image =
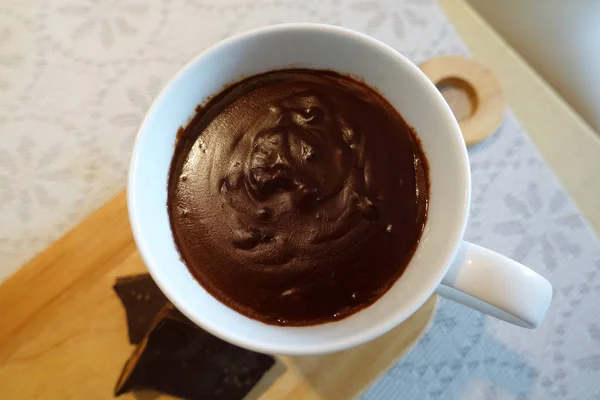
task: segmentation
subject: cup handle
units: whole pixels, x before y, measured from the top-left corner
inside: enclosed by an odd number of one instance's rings
[[[497,318],[516,325],[532,329],[540,324],[550,304],[552,296],[552,286],[546,279],[532,270],[515,261],[483,247],[467,242],[462,242],[458,252],[448,272],[437,289],[436,293],[457,302]]]

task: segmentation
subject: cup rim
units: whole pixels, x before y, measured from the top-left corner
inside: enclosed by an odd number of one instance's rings
[[[380,324],[376,329],[365,329],[334,343],[313,343],[310,348],[304,347],[297,349],[275,343],[267,343],[248,340],[242,335],[234,335],[226,329],[222,329],[216,324],[208,323],[197,319],[168,287],[156,276],[153,256],[138,220],[140,216],[136,210],[136,195],[134,190],[138,167],[139,150],[138,141],[147,129],[148,120],[169,89],[189,68],[220,48],[261,34],[272,34],[289,30],[319,30],[326,33],[341,34],[353,39],[368,42],[368,46],[374,46],[390,54],[422,80],[425,85],[430,87],[437,103],[449,116],[450,130],[454,130],[462,142],[462,137],[459,126],[447,104],[433,83],[423,74],[419,68],[394,48],[372,37],[348,28],[325,24],[313,23],[287,23],[256,28],[230,37],[218,42],[201,52],[185,64],[165,85],[153,101],[138,131],[128,174],[127,191],[128,214],[135,242],[146,267],[160,289],[182,313],[211,334],[236,345],[264,353],[293,355],[324,354],[342,350],[359,345],[375,338],[391,330],[417,311],[433,293],[442,280],[457,252],[465,231],[470,206],[471,186],[471,178],[466,147],[463,142],[461,152],[463,177],[465,189],[463,205],[460,210],[454,210],[460,217],[461,224],[453,230],[453,237],[447,239],[452,243],[445,255],[443,265],[438,276],[432,277],[430,285],[421,291],[421,296],[412,301],[402,319],[396,318]]]

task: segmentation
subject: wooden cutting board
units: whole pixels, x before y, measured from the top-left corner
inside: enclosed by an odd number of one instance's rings
[[[118,276],[143,272],[145,268],[135,246],[128,220],[124,191],[35,258],[0,286],[0,399],[109,399],[113,397],[113,389],[124,363],[133,350],[127,339],[125,312],[111,287]],[[382,337],[356,348],[326,356],[296,357],[278,357],[278,362],[247,397],[270,399],[346,399],[356,396],[407,352],[424,332],[435,311],[437,299],[434,295],[408,320]],[[127,399],[156,399],[156,393],[138,393],[121,396]]]

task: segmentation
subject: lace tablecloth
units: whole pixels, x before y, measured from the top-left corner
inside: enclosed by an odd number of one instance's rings
[[[444,54],[467,54],[465,47],[432,0],[341,1],[337,0],[147,0],[3,0],[0,4],[0,232],[0,279],[6,276],[123,188],[132,144],[140,119],[163,84],[188,60],[208,46],[234,33],[267,24],[307,21],[341,25],[367,33],[395,47],[417,63]],[[363,399],[600,399],[600,248],[597,239],[509,112],[499,132],[486,142],[470,150],[473,179],[473,205],[466,238],[513,257],[545,275],[555,287],[553,303],[544,323],[535,332],[515,327],[443,300],[431,327],[415,349],[363,394]]]

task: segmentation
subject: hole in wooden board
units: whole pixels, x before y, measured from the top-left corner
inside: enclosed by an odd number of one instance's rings
[[[477,96],[472,86],[467,82],[458,78],[446,78],[437,83],[436,86],[450,107],[457,120],[461,121],[466,119],[472,115],[477,107]]]

